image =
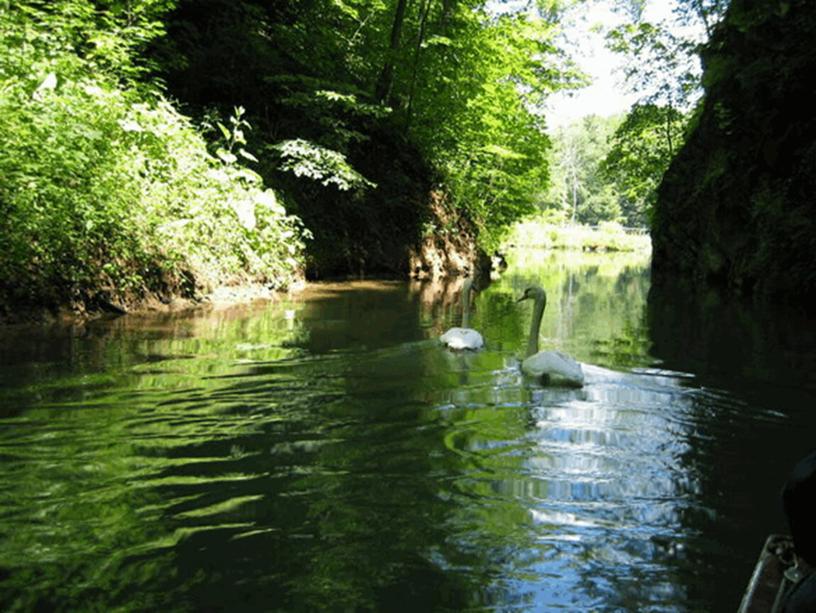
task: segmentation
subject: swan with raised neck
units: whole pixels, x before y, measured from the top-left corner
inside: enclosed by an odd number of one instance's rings
[[[547,297],[545,292],[541,287],[532,286],[527,288],[517,302],[530,299],[534,300],[533,313],[527,347],[526,356],[522,363],[522,370],[525,374],[538,378],[547,383],[564,383],[575,386],[582,386],[584,382],[584,375],[580,364],[567,354],[559,351],[539,351],[538,339],[544,311],[546,307]]]

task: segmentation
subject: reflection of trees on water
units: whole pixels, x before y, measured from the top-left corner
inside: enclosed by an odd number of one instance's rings
[[[543,344],[549,348],[564,350],[582,361],[620,368],[643,363],[649,356],[649,341],[645,318],[646,297],[648,290],[648,256],[634,254],[571,254],[529,251],[521,255],[523,266],[515,265],[512,257],[510,268],[500,285],[511,287],[520,294],[525,287],[534,284],[542,286],[548,294],[548,303],[542,324]]]
[[[42,449],[63,456],[63,473],[50,472],[36,456],[23,457],[17,482],[4,489],[4,512],[18,500],[20,517],[40,512],[47,532],[60,525],[43,557],[30,555],[26,543],[43,541],[43,532],[28,526],[4,541],[10,575],[3,585],[6,594],[31,593],[30,605],[79,602],[104,608],[131,602],[135,592],[144,607],[322,608],[328,601],[341,608],[450,607],[480,607],[491,579],[502,571],[490,554],[505,547],[501,533],[489,539],[474,521],[463,527],[454,510],[473,506],[473,493],[457,476],[480,470],[471,452],[453,453],[448,435],[496,400],[489,382],[502,359],[492,354],[452,356],[434,344],[413,343],[426,337],[416,299],[399,284],[349,292],[321,287],[321,295],[284,307],[297,311],[294,322],[273,309],[260,319],[267,323],[229,322],[199,336],[120,345],[119,352],[147,350],[166,359],[146,361],[123,355],[124,372],[112,375],[93,395],[84,394],[71,417],[69,403],[52,398],[55,421],[82,421],[71,439],[83,453],[53,439]],[[38,502],[36,492],[51,492],[60,481],[69,505],[50,498]],[[59,381],[63,389],[81,388],[88,373]],[[497,543],[488,548],[476,547],[483,538]],[[106,484],[100,498],[93,495],[101,480]],[[102,470],[83,473],[85,462]],[[101,443],[91,453],[90,440]]]
[[[492,371],[501,366],[501,358],[488,352],[454,354],[432,343],[405,351],[392,352],[350,362],[344,386],[343,412],[358,415],[361,422],[370,423],[364,430],[350,429],[341,443],[323,449],[319,457],[334,469],[332,496],[318,500],[311,512],[320,517],[320,531],[337,535],[336,547],[319,552],[320,571],[298,585],[299,601],[319,604],[327,598],[326,586],[333,583],[338,590],[328,592],[345,607],[392,609],[468,608],[483,605],[492,579],[502,569],[490,554],[505,541],[497,534],[491,547],[476,547],[470,541],[474,535],[485,535],[471,519],[464,521],[459,510],[473,508],[472,491],[463,484],[478,467],[472,465],[474,457],[464,443],[471,436],[467,423],[475,421],[490,401]],[[427,313],[450,307],[455,319],[459,301],[456,284],[444,291],[434,286],[436,301],[424,299],[430,292],[423,293],[417,305],[421,322]],[[488,308],[479,295],[474,315],[474,326],[482,328]]]
[[[551,300],[543,328],[545,340],[604,367],[649,366],[645,303],[648,277],[643,266],[598,255],[569,262],[547,259],[509,268],[506,275],[474,297],[473,325],[485,335],[488,347],[479,353],[451,354],[432,340],[456,319],[459,309],[458,284],[321,284],[288,301],[242,316],[196,322],[192,328],[124,330],[114,343],[79,340],[78,352],[86,361],[63,379],[46,379],[27,391],[28,408],[12,428],[0,430],[0,451],[15,470],[0,472],[0,507],[6,520],[0,557],[0,584],[7,594],[31,594],[28,605],[72,602],[127,607],[138,595],[140,607],[280,609],[588,608],[705,607],[716,599],[700,580],[720,535],[730,538],[743,524],[714,527],[749,501],[732,476],[739,441],[761,447],[761,433],[750,433],[738,402],[670,376],[604,371],[582,390],[546,388],[523,378],[518,369],[531,314],[514,300],[534,281],[547,289]],[[659,350],[685,341],[663,337],[659,328],[653,337]],[[718,570],[735,584],[741,581],[732,570]],[[121,353],[108,369],[103,353]]]
[[[660,357],[689,371],[716,378],[743,377],[765,383],[801,387],[816,391],[816,331],[810,319],[799,313],[755,306],[724,298],[713,292],[696,294],[682,287],[653,287],[649,297],[649,321],[655,345],[655,351]]]
[[[254,361],[283,359],[297,352],[287,347],[301,332],[286,316],[282,307],[230,310],[190,317],[163,316],[88,323],[85,332],[64,343],[61,329],[52,344],[32,344],[38,351],[13,372],[22,373],[17,386],[4,392],[16,411],[6,414],[0,436],[0,454],[5,458],[0,476],[0,506],[4,519],[0,560],[0,588],[6,601],[23,610],[72,606],[88,608],[132,607],[137,593],[140,608],[160,608],[185,592],[202,566],[178,566],[184,543],[198,533],[225,535],[224,531],[246,529],[246,519],[236,518],[231,529],[218,521],[251,500],[254,492],[246,487],[255,474],[231,471],[231,460],[244,454],[241,445],[230,442],[257,435],[261,422],[247,418],[266,402],[262,394],[240,396],[225,392],[222,374],[252,356]],[[41,361],[54,367],[46,378],[30,372]]]

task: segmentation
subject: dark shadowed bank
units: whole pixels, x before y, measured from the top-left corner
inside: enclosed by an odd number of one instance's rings
[[[734,0],[704,53],[706,97],[686,144],[670,166],[660,188],[653,229],[653,278],[656,283],[690,282],[699,287],[708,285],[728,288],[731,292],[777,303],[808,307],[816,302],[816,219],[813,212],[816,189],[816,89],[812,75],[816,73],[816,4],[805,0],[760,3]]]

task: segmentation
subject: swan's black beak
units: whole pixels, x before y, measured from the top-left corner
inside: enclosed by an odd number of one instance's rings
[[[517,299],[516,303],[523,301],[529,297],[525,295],[522,295],[521,297]]]

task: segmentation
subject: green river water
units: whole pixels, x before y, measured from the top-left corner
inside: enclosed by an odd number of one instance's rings
[[[10,611],[158,611],[314,610],[735,611],[766,534],[785,529],[778,493],[792,464],[814,446],[816,367],[812,326],[717,301],[649,292],[648,255],[512,253],[508,271],[476,294],[471,325],[483,332],[487,348],[477,353],[453,354],[434,339],[459,320],[457,284],[370,281],[318,284],[282,300],[191,314],[132,316],[71,327],[12,327],[0,332],[0,609]],[[541,331],[541,347],[565,350],[586,365],[587,384],[581,389],[545,387],[519,373],[533,305],[515,300],[532,283],[540,283],[550,296]]]

